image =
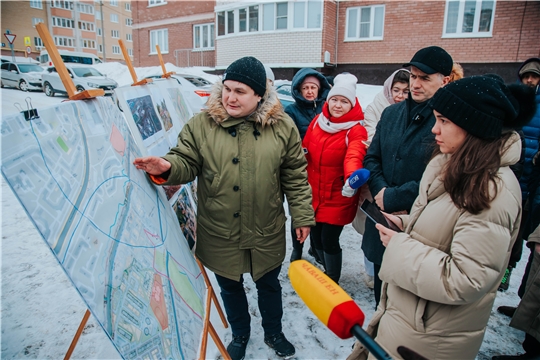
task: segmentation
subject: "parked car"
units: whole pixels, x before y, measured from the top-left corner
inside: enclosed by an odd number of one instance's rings
[[[190,107],[194,114],[201,112],[205,107],[207,101],[210,94],[211,83],[205,79],[203,79],[209,83],[208,85],[196,86],[191,81],[186,78],[186,76],[192,78],[197,78],[197,76],[189,75],[182,75],[174,74],[170,77],[176,80],[181,86],[183,90],[182,92],[186,98],[186,102]],[[155,81],[161,81],[161,75],[152,75],[145,78],[151,78]]]
[[[289,105],[295,102],[294,98],[292,96],[291,90],[291,86],[292,82],[287,80],[277,80],[274,82],[274,86],[278,95],[278,97],[284,108],[285,108]]]
[[[34,90],[42,90],[41,76],[45,70],[36,64],[26,63],[16,63],[6,62],[1,64],[1,80],[0,85],[1,87],[8,86],[16,87],[23,91]]]
[[[118,83],[112,79],[110,79],[91,66],[85,65],[65,64],[68,71],[75,85],[77,91],[82,91],[90,89],[102,89],[105,91],[105,95],[113,95],[115,89],[118,85]],[[42,77],[43,90],[47,96],[53,96],[57,93],[68,94],[57,72],[55,67],[49,67]]]

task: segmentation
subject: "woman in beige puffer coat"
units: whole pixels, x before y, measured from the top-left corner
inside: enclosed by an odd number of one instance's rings
[[[394,358],[401,358],[397,348],[403,345],[429,359],[474,359],[481,345],[497,290],[510,256],[510,250],[517,236],[521,215],[521,198],[519,184],[509,167],[520,159],[521,147],[519,135],[511,131],[503,131],[503,127],[519,127],[528,121],[533,112],[520,105],[529,100],[527,90],[518,86],[510,90],[497,75],[488,75],[465,78],[441,88],[429,102],[437,119],[433,130],[439,153],[430,161],[422,178],[418,196],[409,215],[397,216],[388,215],[389,219],[400,225],[404,232],[397,233],[381,225],[376,225],[386,249],[379,275],[384,282],[380,304],[367,330]],[[360,344],[356,344],[349,360],[367,355]],[[521,104],[511,92],[521,91]]]

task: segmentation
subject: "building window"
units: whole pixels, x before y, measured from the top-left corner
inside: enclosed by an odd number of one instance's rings
[[[34,45],[36,49],[37,50],[42,49],[44,45],[42,39],[39,37],[34,37]]]
[[[148,2],[150,7],[151,6],[166,4],[167,2],[164,0],[149,0]]]
[[[75,46],[75,40],[72,38],[56,36],[55,35],[54,40],[56,46],[73,47]]]
[[[193,30],[194,37],[193,48],[196,49],[207,50],[214,49],[214,23],[209,23],[211,24],[206,24],[194,25],[194,32]]]
[[[112,47],[112,53],[115,54],[120,54],[120,46],[114,45]]]
[[[98,50],[101,54],[103,51],[103,46],[104,45],[100,44],[98,46]]]
[[[157,54],[156,45],[159,45],[161,53],[168,53],[168,29],[161,29],[159,30],[154,30],[150,31],[150,53],[153,54]]]
[[[66,18],[52,17],[52,20],[53,26],[67,28],[75,28],[75,24],[74,20],[68,19]]]
[[[110,14],[110,21],[114,23],[118,23],[119,22],[118,19],[118,15],[116,14]]]
[[[127,33],[126,36],[126,41],[132,42],[132,35],[131,33]]]
[[[94,6],[85,4],[79,3],[77,5],[79,12],[87,14],[94,14]]]
[[[443,33],[443,37],[488,37],[492,35],[492,31],[495,9],[495,1],[477,0],[458,1],[454,0],[447,0],[446,4],[444,29]]]
[[[117,7],[118,5],[118,0],[110,0],[110,5],[113,6]]]
[[[61,8],[69,10],[73,10],[73,2],[71,1],[59,0],[55,0],[51,2],[51,5],[52,7]]]
[[[95,14],[95,18],[96,20],[100,20],[102,19],[101,17],[101,13],[100,11],[96,11]]]
[[[98,36],[102,36],[102,29],[101,28],[97,28],[97,34]]]
[[[129,56],[133,56],[133,49],[131,48],[129,48],[127,49],[128,53]]]
[[[95,49],[95,42],[94,40],[86,39],[81,39],[81,47],[84,48]]]
[[[94,23],[89,22],[79,21],[78,24],[79,29],[87,31],[95,31]]]
[[[119,31],[117,30],[111,30],[111,34],[112,38],[119,38],[120,36]]]
[[[41,0],[30,0],[30,7],[32,8],[41,9],[43,8]]]
[[[346,32],[345,41],[358,40],[383,40],[384,16],[385,9],[384,5],[376,5],[374,6],[347,8],[346,25]]]
[[[130,18],[126,18],[125,21],[125,25],[128,26],[132,26],[133,22],[134,21]]]
[[[131,11],[131,4],[128,2],[126,2],[125,5],[125,10],[127,11]]]
[[[293,3],[293,29],[312,28],[321,28],[322,24],[322,0],[309,0],[307,1],[301,1]]]
[[[44,21],[44,20],[40,18],[32,18],[32,26],[34,26],[34,28],[37,24],[41,22],[42,24]]]
[[[263,5],[263,18],[262,16],[263,24],[263,31],[280,30],[287,29],[288,15],[288,3],[269,3]]]

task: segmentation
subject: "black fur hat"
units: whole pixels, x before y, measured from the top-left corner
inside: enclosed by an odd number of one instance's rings
[[[494,74],[467,77],[451,83],[438,90],[429,103],[431,107],[471,134],[483,139],[494,139],[500,137],[504,128],[518,129],[527,124],[535,114],[536,106],[534,89],[520,84],[506,86],[502,78]]]

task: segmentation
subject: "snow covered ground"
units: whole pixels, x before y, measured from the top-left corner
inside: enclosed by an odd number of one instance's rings
[[[45,243],[37,232],[9,187],[2,177],[1,184],[1,283],[1,359],[54,359],[63,358],[86,310],[84,303]],[[284,313],[283,324],[284,333],[295,346],[297,359],[343,359],[349,354],[353,340],[341,340],[328,330],[306,307],[292,288],[287,276],[288,260],[291,249],[291,240],[287,230],[287,254],[280,277],[283,288]],[[497,305],[518,305],[517,289],[530,251],[525,247],[522,259],[512,274],[509,291],[498,293],[483,343],[477,359],[484,360],[499,354],[515,354],[522,351],[521,344],[525,334],[508,326],[509,319],[496,312]],[[350,225],[345,227],[341,237],[344,257],[343,273],[340,284],[366,313],[366,324],[374,313],[373,291],[368,288],[363,280],[363,255],[361,249],[361,237]],[[71,358],[76,359],[120,359],[119,355],[96,320],[91,316]],[[254,284],[247,275],[246,284],[252,318],[252,332],[246,359],[274,359],[276,354],[264,344]],[[47,98],[43,93],[25,93],[15,89],[1,89],[2,115],[17,112],[16,101],[26,108],[25,97],[31,97],[32,105],[38,109],[56,104],[68,98],[62,97]],[[117,63],[99,64],[99,70],[116,80],[122,86],[132,82],[126,67]],[[358,90],[361,103],[364,109],[381,87],[360,84]],[[231,340],[230,329],[224,329],[214,309],[211,320],[225,345]],[[177,68],[167,63],[167,70],[200,75],[216,81],[213,75],[204,74],[200,68]],[[139,79],[152,74],[162,73],[160,67],[136,68]],[[219,352],[210,339],[206,358],[214,359],[219,357]],[[313,262],[305,250],[304,258]],[[211,275],[215,287],[219,288]]]

